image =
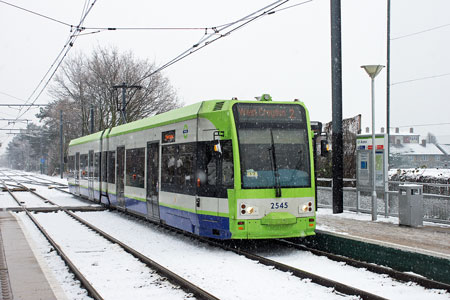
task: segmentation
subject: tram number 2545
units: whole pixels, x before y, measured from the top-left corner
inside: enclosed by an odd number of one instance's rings
[[[288,208],[288,202],[272,202],[271,205],[271,209],[280,209],[284,208],[284,209]]]

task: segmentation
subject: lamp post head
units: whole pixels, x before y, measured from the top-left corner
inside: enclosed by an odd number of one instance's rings
[[[380,72],[384,66],[382,65],[364,65],[360,67],[364,69],[371,78],[374,79]]]

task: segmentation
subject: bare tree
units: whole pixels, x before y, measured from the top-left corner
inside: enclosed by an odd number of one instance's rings
[[[124,83],[128,85],[140,85],[142,89],[126,89],[127,105],[126,109],[128,122],[164,112],[181,106],[167,78],[158,73],[144,80],[145,75],[150,73],[155,69],[155,65],[145,60],[136,59],[131,52],[120,54],[116,48],[103,48],[99,47],[93,51],[90,57],[79,54],[73,56],[66,61],[55,78],[54,84],[51,88],[50,92],[57,102],[67,98],[73,103],[74,109],[81,123],[80,130],[82,135],[87,133],[89,128],[89,117],[90,107],[94,108],[96,123],[96,130],[102,130],[119,124],[121,104],[121,91],[112,87]]]
[[[432,133],[428,133],[427,136],[427,143],[433,144],[437,144],[437,140],[436,136]]]
[[[343,133],[343,146],[344,172],[344,178],[356,178],[356,136],[360,133],[361,129],[361,115],[358,115],[352,118],[345,119],[342,121]],[[318,158],[318,164],[316,167],[319,177],[332,177],[332,156],[331,154],[324,158]],[[331,145],[333,150],[333,146],[331,142],[332,132],[332,123],[330,122],[324,126],[324,132],[327,132],[328,141]]]
[[[120,120],[119,103],[121,106],[121,91],[114,90],[113,86],[122,84],[143,86],[140,90],[132,89],[126,89],[127,109],[127,122],[132,121],[164,112],[182,106],[168,80],[159,73],[153,76],[146,78],[155,68],[154,64],[144,60],[136,59],[131,52],[121,53],[115,48],[103,48],[99,47],[89,56],[79,53],[68,58],[61,67],[49,91],[54,100],[50,105],[41,110],[37,115],[43,126],[29,124],[34,133],[15,137],[7,149],[7,155],[10,165],[15,168],[31,170],[39,170],[41,160],[45,162],[45,169],[47,174],[52,174],[59,168],[60,150],[59,136],[60,120],[60,111],[63,111],[64,131],[64,149],[66,153],[70,140],[89,133],[90,110],[92,106],[95,112],[95,131],[100,131],[119,124]]]

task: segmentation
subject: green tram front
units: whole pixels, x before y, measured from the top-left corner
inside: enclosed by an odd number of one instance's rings
[[[235,189],[229,192],[229,201],[235,205],[235,220],[230,213],[230,230],[233,238],[244,239],[295,237],[314,235],[315,223],[315,197],[313,165],[309,117],[303,104],[298,102],[285,103],[261,102],[253,103],[235,103],[232,108],[236,131],[233,146],[235,169]]]

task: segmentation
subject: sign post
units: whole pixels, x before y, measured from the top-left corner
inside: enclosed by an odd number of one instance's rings
[[[372,135],[358,135],[356,139],[356,176],[357,182],[356,186],[357,190],[357,211],[359,212],[361,208],[360,204],[361,196],[360,198],[361,192],[372,192],[374,183],[376,191],[384,194],[385,208],[385,216],[388,216],[388,201],[389,197],[388,190],[388,158],[387,156],[388,134],[375,134],[375,160],[372,159],[373,154]],[[372,205],[372,214],[377,214],[377,202]],[[375,161],[375,166],[373,166],[373,161]]]

